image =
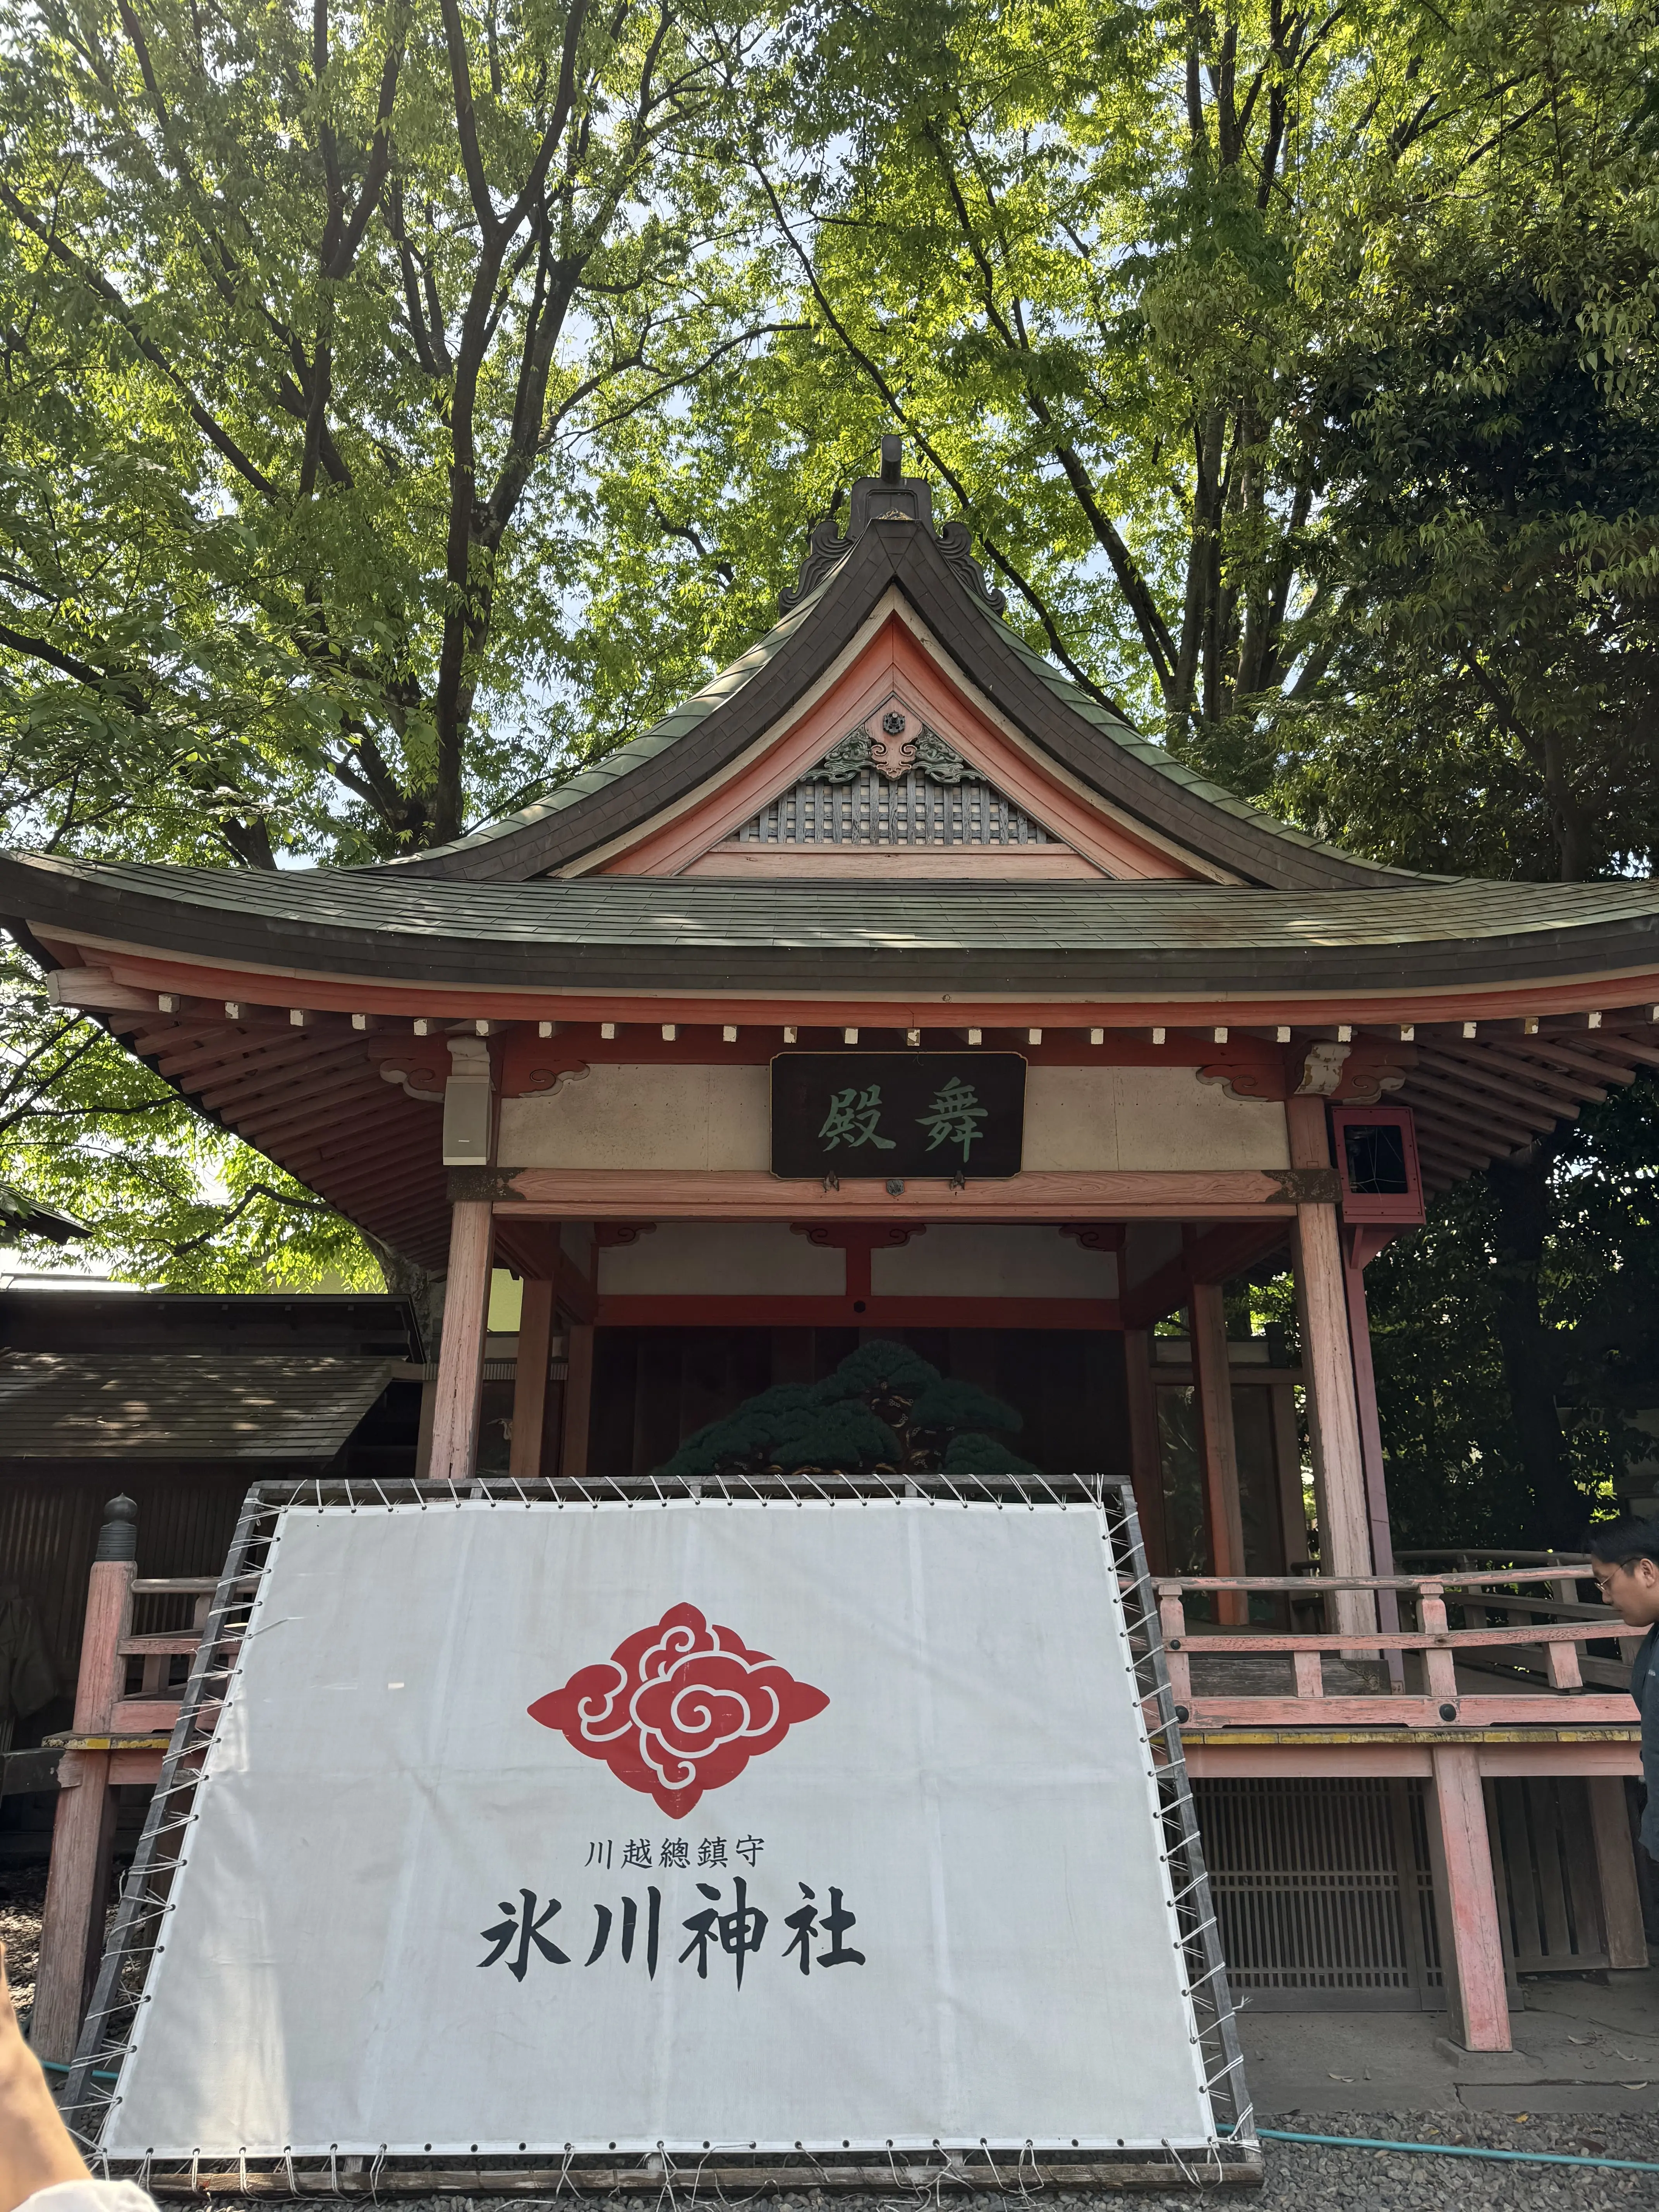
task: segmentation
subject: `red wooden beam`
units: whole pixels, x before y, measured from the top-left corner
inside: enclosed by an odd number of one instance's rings
[[[233,1106],[282,1106],[289,1099],[300,1099],[325,1115],[342,1080],[356,1084],[371,1077],[380,1082],[379,1072],[362,1065],[362,1052],[357,1044],[338,1044],[309,1060],[279,1068],[253,1066],[223,1069],[199,1086],[191,1086],[191,1092],[205,1113],[221,1113]]]
[[[1528,1063],[1517,1054],[1474,1044],[1461,1049],[1450,1044],[1419,1047],[1420,1067],[1453,1078],[1474,1091],[1504,1098],[1513,1097],[1517,1080],[1540,1097],[1575,1106],[1585,1102],[1586,1092],[1550,1066]]]
[[[1297,1202],[1285,1170],[1132,1171],[1038,1170],[1005,1179],[974,1179],[957,1188],[943,1178],[908,1180],[906,1191],[884,1197],[880,1182],[860,1179],[836,1190],[776,1177],[763,1170],[631,1170],[530,1169],[503,1172],[498,1213],[581,1218],[848,1219],[868,1218],[890,1205],[897,1218],[1060,1223],[1097,1211],[1104,1218],[1285,1219]]]
[[[132,986],[194,996],[272,1006],[303,1004],[320,1011],[378,1012],[404,1018],[421,1013],[445,1018],[565,1019],[718,1024],[782,1023],[904,1028],[963,1024],[996,1027],[1092,1025],[1120,1028],[1291,1025],[1429,1024],[1572,1015],[1609,991],[1605,982],[1519,983],[1474,989],[1306,995],[1289,992],[1255,999],[1123,1000],[1085,994],[1043,999],[933,996],[757,992],[745,996],[562,990],[501,990],[333,975],[292,975],[276,982],[268,975],[87,946],[84,957]],[[1659,969],[1619,979],[1618,995],[1626,1003],[1659,1004]]]
[[[593,1317],[599,1326],[675,1327],[872,1327],[1069,1329],[1115,1332],[1121,1326],[1118,1301],[1109,1299],[1016,1297],[855,1296],[850,1288],[846,1295],[704,1296],[701,1295],[600,1295]]]
[[[1479,1133],[1508,1132],[1517,1147],[1543,1131],[1553,1127],[1559,1119],[1577,1117],[1577,1103],[1563,1110],[1540,1103],[1529,1109],[1512,1095],[1502,1105],[1468,1095],[1452,1084],[1419,1073],[1414,1074],[1405,1097],[1416,1110],[1431,1113],[1440,1121],[1463,1126]]]

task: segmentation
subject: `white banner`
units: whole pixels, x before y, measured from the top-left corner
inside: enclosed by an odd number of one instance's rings
[[[104,2142],[110,2154],[811,2149],[1200,2146],[1213,2135],[1164,1866],[1151,1765],[1103,1522],[1085,1506],[1007,1510],[921,1499],[840,1504],[442,1504],[285,1511],[215,1741]]]

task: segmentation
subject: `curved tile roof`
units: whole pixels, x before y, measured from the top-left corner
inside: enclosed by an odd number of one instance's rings
[[[452,843],[370,872],[483,882],[522,880],[566,867],[617,837],[639,828],[726,768],[779,720],[828,669],[890,586],[896,586],[962,671],[1030,739],[1116,809],[1246,882],[1280,888],[1426,879],[1350,854],[1302,832],[1198,774],[1135,731],[1031,648],[963,577],[960,549],[948,549],[926,520],[876,519],[850,537],[847,550],[824,580],[751,647],[651,729],[525,809]]]
[[[497,989],[824,988],[837,976],[878,988],[1096,992],[1437,988],[1648,969],[1659,963],[1659,883],[1626,878],[1576,884],[1394,878],[1360,890],[1288,890],[1167,882],[1005,884],[744,881],[699,878],[594,877],[484,885],[435,880],[405,871],[234,872],[11,857],[0,860],[0,909],[39,934],[68,933],[201,963]]]

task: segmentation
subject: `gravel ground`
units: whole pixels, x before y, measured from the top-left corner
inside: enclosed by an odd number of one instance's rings
[[[46,1876],[46,1866],[10,1869],[0,1876],[0,1940],[5,1946],[7,1974],[19,2015],[26,2021],[32,2008]]]
[[[1267,2142],[1264,2146],[1267,2176],[1261,2191],[1228,2191],[1227,2203],[1266,2212],[1334,2212],[1334,2208],[1443,2212],[1551,2212],[1559,2206],[1577,2212],[1627,2212],[1627,2208],[1659,2207],[1659,2175],[1396,2154]],[[1659,2113],[1652,2118],[1371,2114],[1322,2117],[1306,2124],[1310,2132],[1659,2161]],[[805,2191],[787,2197],[727,2200],[744,2212],[907,2212],[935,2200],[896,2192],[881,2197]],[[1049,2199],[1074,2212],[1189,2212],[1196,2193],[1146,2195],[1136,2191]],[[552,2200],[447,2197],[382,2200],[397,2212],[485,2212],[485,2209]],[[946,2193],[936,2201],[944,2208],[975,2206],[981,2212],[1018,2212],[1032,2200]],[[604,2199],[604,2212],[670,2212],[676,2200],[665,2194]],[[310,2202],[303,2212],[339,2212],[336,2199]]]
[[[1567,2168],[1267,2142],[1264,2145],[1267,2179],[1261,2191],[1229,2191],[1228,2202],[1266,2212],[1334,2212],[1351,2206],[1371,2212],[1619,2212],[1659,2206],[1659,2175],[1593,2167]],[[1653,2116],[1412,2112],[1284,2116],[1283,2125],[1304,2132],[1648,2160],[1659,2166],[1659,2087]],[[46,1869],[23,1868],[0,1875],[0,1934],[20,2014],[32,2004]],[[879,2197],[811,2191],[785,2196],[728,2200],[733,2212],[908,2212],[933,2200],[899,2191]],[[1196,2192],[1146,2194],[1136,2191],[1050,2198],[1074,2212],[1190,2212]],[[382,2198],[386,2212],[490,2212],[553,2201],[481,2195]],[[678,2212],[673,2194],[563,2200],[562,2208],[591,2202],[597,2212]],[[944,2193],[937,2201],[941,2208],[973,2207],[978,2212],[1019,2212],[1030,2199]],[[283,2206],[285,2212],[340,2212],[340,2199],[223,2201]]]

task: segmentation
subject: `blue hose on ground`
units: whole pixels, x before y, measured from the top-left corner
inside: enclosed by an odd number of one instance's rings
[[[1413,2142],[1304,2133],[1263,2127],[1255,2130],[1261,2138],[1306,2144],[1467,2157],[1505,2162],[1540,2163],[1571,2166],[1583,2166],[1631,2171],[1659,2172],[1659,2161],[1647,2161],[1575,2154],[1510,2150],[1445,2144]]]
[[[68,2076],[71,2069],[69,2063],[42,2058],[37,2061],[47,2073]],[[114,2072],[94,2071],[90,2077],[95,2081],[111,2082],[118,2081],[118,2075]]]

